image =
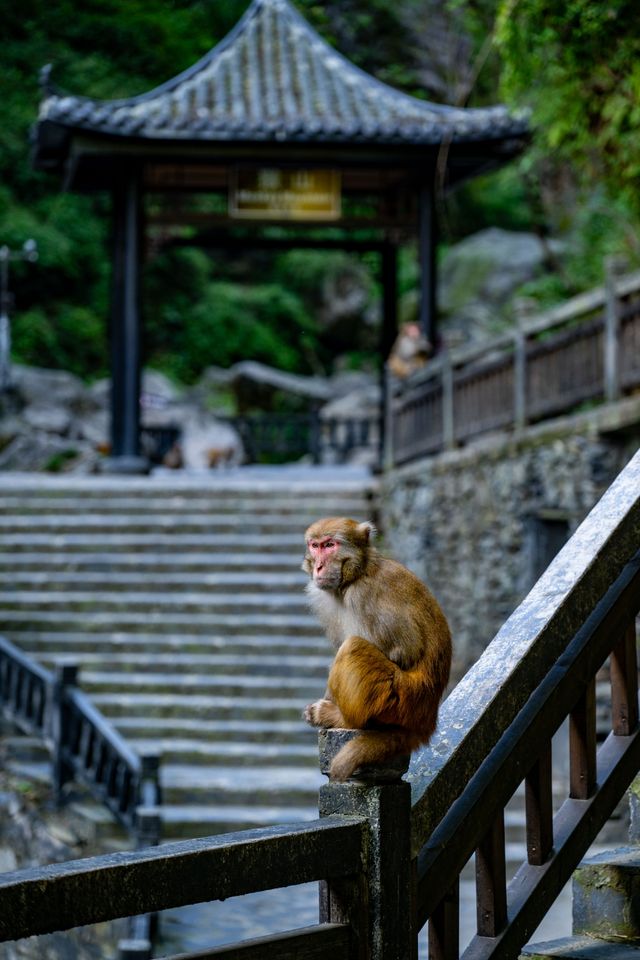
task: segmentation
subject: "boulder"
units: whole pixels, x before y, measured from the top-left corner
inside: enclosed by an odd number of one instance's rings
[[[22,414],[22,418],[27,426],[37,430],[63,436],[68,436],[72,422],[72,416],[69,409],[54,403],[47,404],[39,402],[26,407]]]
[[[504,308],[522,285],[533,279],[544,270],[548,252],[539,237],[535,234],[506,231],[498,228],[489,228],[466,238],[448,250],[443,259],[439,277],[439,310],[443,315],[445,332],[451,331],[464,334],[464,338],[473,341],[496,331],[504,320]]]
[[[81,407],[86,400],[89,393],[82,380],[78,377],[66,371],[35,368],[16,364],[12,368],[12,378],[15,389],[25,405],[35,404],[41,406],[45,406],[55,400],[56,405],[60,407]]]

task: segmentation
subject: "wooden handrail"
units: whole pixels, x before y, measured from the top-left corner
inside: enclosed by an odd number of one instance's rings
[[[533,319],[516,323],[512,332],[479,344],[445,351],[403,382],[389,375],[386,392],[388,431],[386,463],[405,464],[421,456],[431,455],[491,431],[508,429],[521,430],[526,424],[567,412],[586,401],[614,401],[640,384],[640,271],[620,279],[609,267],[606,285],[574,298]]]
[[[360,872],[362,863],[363,822],[335,817],[306,823],[256,829],[201,839],[175,842],[135,852],[116,853],[0,875],[0,942],[141,913],[235,896],[250,892],[329,878],[345,877]]]
[[[596,505],[475,664],[452,691],[441,707],[438,727],[428,747],[415,754],[409,772],[412,789],[413,850],[416,855],[471,777],[565,650],[568,640],[576,634],[637,552],[640,541],[640,450]]]
[[[478,934],[464,954],[466,959],[515,956],[564,885],[640,767],[635,619],[640,609],[640,455],[639,451],[443,706],[439,726],[431,746],[413,761],[413,840],[417,863],[416,928],[431,918],[431,960],[458,957],[456,895],[459,873],[476,850],[478,913]],[[527,859],[507,888],[504,875],[503,809],[521,782],[526,781]],[[570,780],[567,799],[552,822],[550,740],[568,716],[570,720]],[[612,733],[596,755],[595,676],[609,655],[611,659]]]

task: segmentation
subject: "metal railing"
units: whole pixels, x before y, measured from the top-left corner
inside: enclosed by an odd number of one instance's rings
[[[635,620],[640,606],[640,451],[590,514],[480,658],[445,701],[432,743],[414,756],[408,782],[326,784],[320,792],[321,820],[171,844],[158,848],[0,875],[0,939],[13,939],[113,918],[316,880],[321,880],[320,924],[197,953],[198,957],[274,959],[292,956],[361,960],[415,960],[420,929],[429,920],[429,952],[432,960],[454,960],[460,955],[458,935],[458,877],[471,854],[476,853],[477,934],[462,955],[468,960],[487,957],[514,960],[640,768]],[[503,808],[522,781],[526,788],[526,860],[507,884]],[[551,799],[551,738],[568,716],[571,759],[566,799],[554,817]],[[596,753],[594,678],[608,657],[611,680],[611,734]]]
[[[228,418],[229,424],[239,431],[248,460],[253,463],[281,463],[294,461],[308,455],[314,463],[346,463],[354,451],[370,451],[377,459],[379,442],[380,417],[337,417],[325,418],[317,411],[306,413],[262,413]]]
[[[447,351],[405,382],[388,376],[387,444],[386,463],[398,465],[452,448],[494,430],[521,430],[528,424],[571,411],[585,403],[617,400],[640,385],[640,272],[619,279],[609,267],[605,286],[577,297],[539,317],[518,323],[512,333],[474,347]]]

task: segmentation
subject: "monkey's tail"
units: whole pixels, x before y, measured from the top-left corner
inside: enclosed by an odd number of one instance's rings
[[[404,730],[366,730],[361,732],[338,752],[331,764],[329,776],[332,780],[343,781],[353,777],[361,768],[371,766],[381,767],[399,755],[408,754],[421,743],[421,738]]]

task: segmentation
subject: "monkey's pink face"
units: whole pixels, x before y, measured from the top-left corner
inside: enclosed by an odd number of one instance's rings
[[[307,543],[307,550],[312,562],[312,579],[319,588],[327,590],[336,589],[341,583],[341,565],[338,555],[340,543],[335,537],[325,537],[317,539],[310,539]]]

